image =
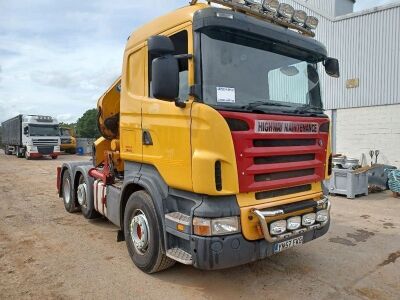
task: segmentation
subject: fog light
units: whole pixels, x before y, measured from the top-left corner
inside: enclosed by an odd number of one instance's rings
[[[306,19],[305,24],[305,26],[311,29],[316,29],[318,25],[319,21],[316,17],[310,16],[309,15]]]
[[[262,5],[264,10],[275,13],[278,11],[279,3],[279,1],[277,0],[264,0]]]
[[[316,216],[316,220],[319,222],[326,222],[329,218],[329,214],[328,210],[321,210],[317,212]]]
[[[293,7],[292,6],[288,4],[282,4],[284,3],[280,4],[278,8],[278,12],[281,16],[290,20],[291,20],[295,11]]]
[[[293,21],[294,21],[300,24],[304,24],[306,20],[307,16],[307,15],[304,11],[300,10],[296,10],[294,14],[293,15]]]
[[[287,220],[287,229],[290,230],[294,230],[298,229],[301,225],[301,217],[299,216],[295,216],[297,217],[292,217],[288,219]]]
[[[314,224],[316,219],[316,214],[314,213],[308,213],[310,214],[303,215],[302,220],[302,225],[305,226],[310,226]]]
[[[273,235],[278,235],[284,233],[286,230],[287,225],[286,220],[278,220],[280,221],[276,221],[270,224],[270,234]]]

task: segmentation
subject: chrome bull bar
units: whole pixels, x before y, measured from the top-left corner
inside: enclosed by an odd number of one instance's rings
[[[257,216],[260,222],[264,237],[267,241],[272,243],[292,237],[301,234],[305,233],[312,230],[323,228],[328,222],[330,218],[330,214],[331,204],[327,196],[324,197],[316,202],[315,208],[320,209],[326,209],[329,213],[329,217],[327,221],[312,225],[288,232],[275,236],[271,236],[269,232],[268,223],[267,218],[275,217],[277,216],[284,215],[285,211],[282,209],[274,209],[258,210],[254,208],[250,211]]]

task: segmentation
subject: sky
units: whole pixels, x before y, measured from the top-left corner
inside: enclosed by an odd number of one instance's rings
[[[190,0],[90,0],[71,0],[67,1],[53,0],[0,0],[0,122],[19,114],[34,114],[51,115],[64,122],[74,122],[88,109],[95,108],[98,99],[102,94],[121,73],[123,52],[127,37],[139,26],[176,8],[186,5]],[[400,0],[357,0],[355,7],[355,11]]]

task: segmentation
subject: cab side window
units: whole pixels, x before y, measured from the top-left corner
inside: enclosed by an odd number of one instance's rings
[[[179,62],[179,98],[185,101],[189,93],[188,76],[188,59],[180,59]],[[173,55],[188,54],[188,32],[185,30],[175,34],[170,37],[175,47],[175,51]],[[149,54],[148,71],[148,76],[149,76],[148,80],[149,84],[148,89],[148,94],[150,98],[154,98],[152,92],[152,62],[157,56]]]

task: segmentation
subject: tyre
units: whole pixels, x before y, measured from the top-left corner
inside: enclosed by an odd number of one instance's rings
[[[20,152],[21,148],[19,147],[17,147],[16,150],[16,156],[19,158],[23,158],[24,156],[24,154]]]
[[[7,144],[5,147],[5,154],[8,155],[12,155],[12,153],[9,149],[9,147]]]
[[[51,157],[53,160],[58,158],[58,156],[54,155],[51,156]]]
[[[77,193],[76,197],[80,206],[83,216],[87,219],[93,219],[101,217],[101,216],[94,208],[93,186],[86,182],[84,177],[82,174],[79,179],[79,183],[76,194]]]
[[[139,191],[132,194],[129,198],[125,209],[124,218],[124,231],[125,239],[130,256],[135,265],[144,272],[149,273],[153,273],[161,271],[174,265],[175,261],[167,257],[164,253],[162,239],[163,234],[152,199],[149,194],[143,191]]]
[[[64,205],[65,208],[67,212],[72,213],[73,213],[79,210],[75,202],[74,196],[73,198],[73,191],[72,187],[73,187],[70,173],[67,169],[63,174],[62,181],[62,194]]]

